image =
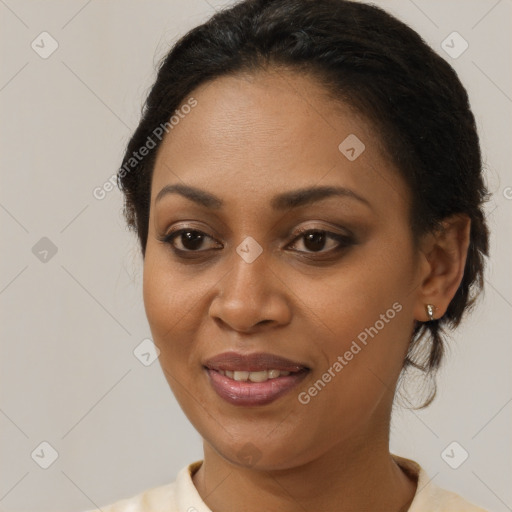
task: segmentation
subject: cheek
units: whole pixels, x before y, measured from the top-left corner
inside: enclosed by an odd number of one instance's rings
[[[395,323],[397,305],[393,308],[394,303],[400,303],[402,310],[411,290],[409,274],[411,270],[408,256],[397,256],[396,251],[384,252],[381,245],[378,251],[369,246],[346,259],[336,269],[330,272],[306,279],[295,277],[292,282],[294,295],[300,299],[304,313],[311,311],[311,320],[317,318],[322,329],[329,338],[336,333],[338,339],[345,340],[355,338],[361,332],[378,322],[379,331],[383,320],[386,326]],[[381,321],[381,315],[386,316]]]
[[[182,279],[170,265],[168,259],[161,255],[148,244],[144,263],[143,282],[143,295],[145,311],[153,337],[154,342],[161,351],[161,359],[175,359],[180,354],[185,356],[187,344],[178,342],[184,338],[184,332],[187,328],[187,323],[194,310],[194,304],[197,300],[196,294],[192,293],[186,286]],[[172,351],[175,358],[165,357]]]
[[[175,299],[175,288],[172,278],[164,269],[158,260],[148,246],[144,263],[143,282],[143,295],[145,311],[152,331],[155,338],[155,343],[159,343],[162,335],[165,330],[170,328],[170,318],[175,316],[176,312],[174,308],[180,306]]]
[[[339,270],[321,281],[309,282],[309,289],[299,281],[294,293],[304,298],[305,312],[309,309],[315,313],[310,317],[318,320],[319,330],[318,347],[324,354],[322,367],[318,369],[320,374],[326,371],[337,361],[339,356],[343,358],[343,370],[335,373],[345,377],[333,379],[351,396],[363,395],[366,388],[370,395],[379,390],[372,385],[379,381],[394,388],[394,382],[401,368],[413,328],[411,297],[411,276],[414,269],[412,252],[400,238],[393,243],[378,242],[369,245],[352,258],[347,258]],[[345,380],[344,385],[339,382]]]
[[[173,262],[166,250],[154,244],[148,243],[144,264],[143,281],[143,296],[145,310],[154,342],[160,351],[160,363],[168,378],[177,378],[181,382],[193,382],[191,368],[199,368],[199,362],[204,356],[197,340],[205,337],[200,334],[208,322],[207,314],[211,291],[219,277],[217,273],[206,273],[196,269],[187,271],[181,266]],[[174,391],[175,386],[169,381]]]
[[[183,410],[188,411],[190,407],[190,400],[189,393],[194,383],[190,376],[190,365],[194,357],[193,351],[195,346],[189,342],[196,336],[192,331],[199,323],[192,321],[194,313],[194,302],[198,302],[194,296],[190,297],[190,290],[186,289],[186,285],[174,269],[171,269],[167,258],[163,257],[151,249],[148,244],[144,263],[143,282],[143,294],[145,310],[154,342],[160,351],[159,362],[165,377],[173,393]],[[201,401],[200,394],[194,392],[197,401]]]

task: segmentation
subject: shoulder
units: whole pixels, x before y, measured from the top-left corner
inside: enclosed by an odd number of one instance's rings
[[[175,481],[161,486],[153,487],[128,498],[124,498],[108,505],[102,506],[95,509],[90,509],[83,512],[177,512],[182,509],[181,502],[188,497],[191,492],[189,487],[193,485],[191,478],[191,474],[199,467],[202,461],[196,461],[180,470]]]
[[[393,457],[399,466],[407,473],[417,480],[417,489],[413,500],[407,512],[490,512],[485,509],[475,504],[468,501],[458,494],[438,486],[433,481],[422,467],[415,461],[394,455]]]
[[[459,495],[451,491],[436,486],[431,494],[431,506],[437,506],[439,511],[445,512],[490,512],[481,507],[468,501]]]
[[[440,487],[430,482],[428,488],[425,488],[425,494],[424,499],[418,500],[417,510],[411,508],[410,512],[425,512],[433,510],[441,512],[490,512],[485,509],[475,504],[468,501],[464,498],[456,493]]]
[[[178,510],[177,508],[170,508],[175,502],[175,482],[164,485],[148,489],[131,497],[122,499],[108,505],[95,509],[88,510],[83,512],[170,512],[174,512]]]

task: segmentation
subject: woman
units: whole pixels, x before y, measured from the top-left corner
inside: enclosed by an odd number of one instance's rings
[[[124,195],[127,224],[137,232],[144,261],[144,305],[163,371],[183,411],[204,439],[204,459],[182,469],[174,482],[104,507],[102,511],[318,511],[455,512],[484,510],[454,493],[436,486],[418,463],[389,452],[389,425],[397,383],[407,368],[417,368],[432,378],[443,357],[443,329],[456,327],[482,287],[484,257],[488,250],[488,233],[481,208],[488,195],[483,182],[479,142],[467,95],[453,69],[423,42],[415,31],[377,7],[343,0],[246,0],[220,12],[184,36],[165,57],[144,108],[142,119],[129,143],[118,177]],[[435,395],[435,387],[423,404],[428,405]]]

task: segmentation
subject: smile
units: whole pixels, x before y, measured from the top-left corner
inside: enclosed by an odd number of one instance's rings
[[[283,371],[275,369],[268,370],[256,371],[251,372],[239,370],[232,371],[228,370],[218,370],[220,374],[230,378],[236,381],[264,382],[268,380],[275,379],[281,376],[286,376],[290,375],[291,371]]]
[[[240,406],[260,406],[269,404],[292,390],[303,380],[310,370],[304,363],[291,360],[274,354],[264,353],[241,354],[236,352],[225,352],[203,362],[203,367],[207,374],[209,383],[218,396],[230,404]]]

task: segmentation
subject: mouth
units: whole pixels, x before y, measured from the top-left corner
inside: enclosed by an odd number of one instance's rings
[[[310,368],[303,364],[271,354],[263,353],[244,355],[233,352],[227,352],[208,360],[203,363],[203,368],[207,372],[211,386],[218,395],[232,405],[245,406],[261,406],[273,402],[296,387],[306,376],[310,372]]]

